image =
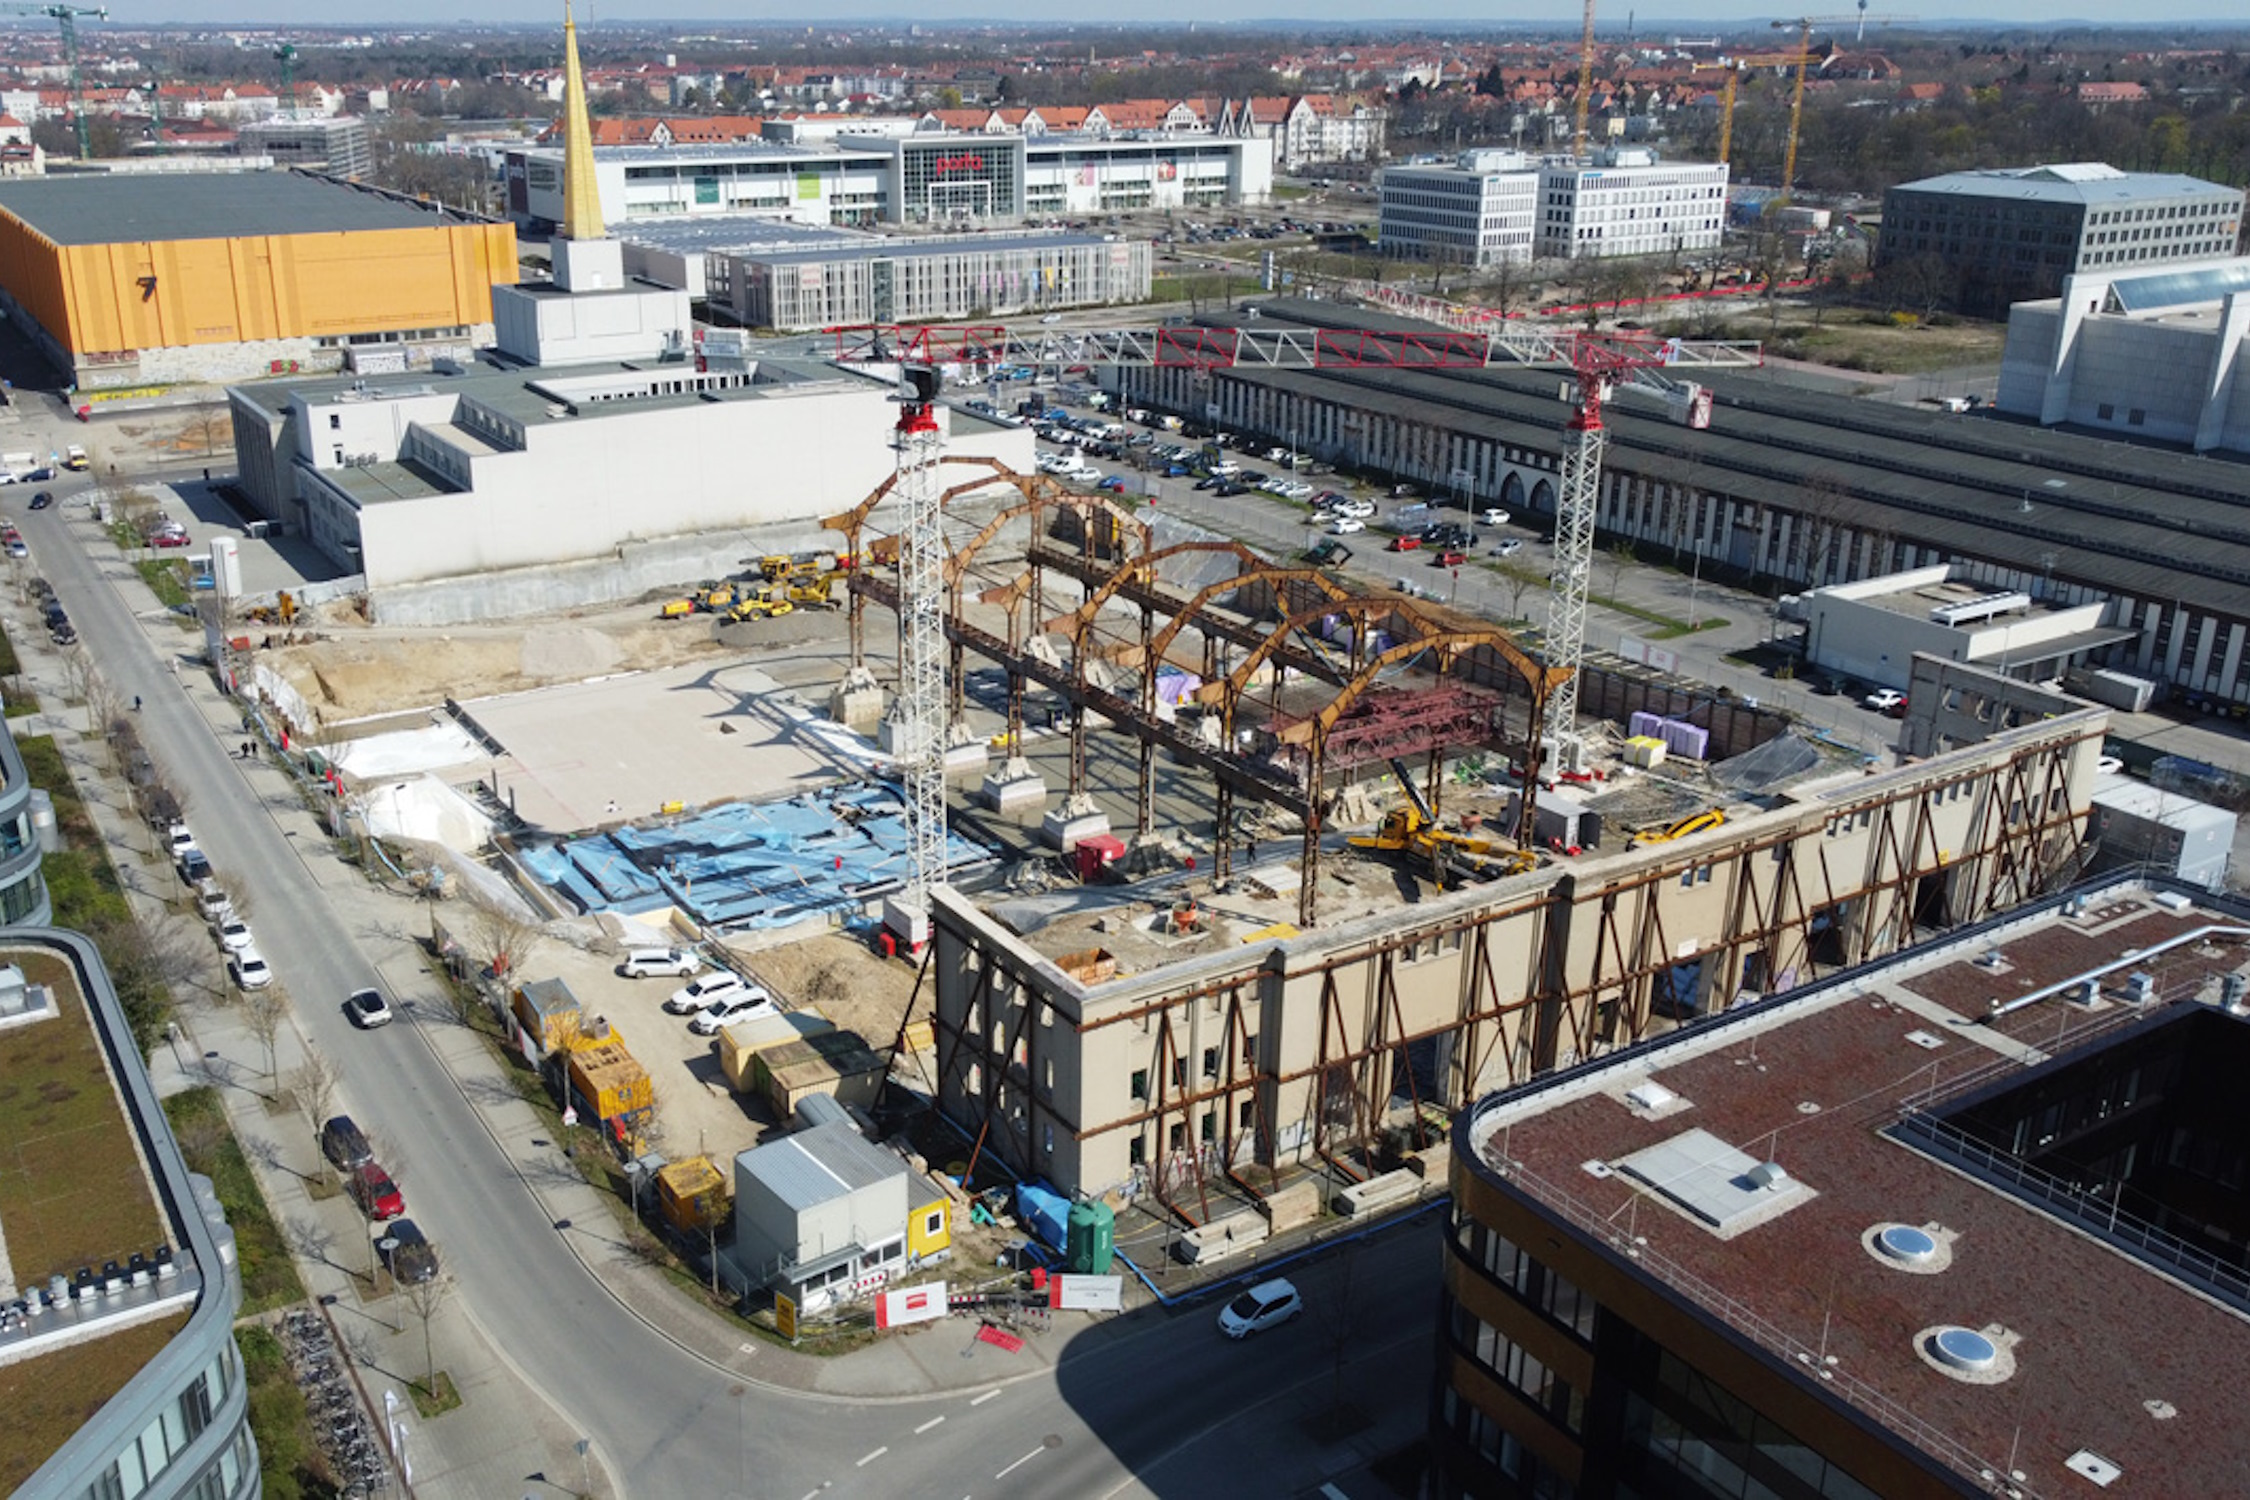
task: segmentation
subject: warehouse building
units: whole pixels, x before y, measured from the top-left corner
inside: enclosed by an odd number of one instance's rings
[[[1804,621],[1804,659],[1824,672],[1879,687],[1906,690],[1917,654],[1978,665],[2035,682],[2058,679],[2108,648],[2132,640],[2133,631],[2101,624],[2107,605],[2098,601],[2059,606],[2037,600],[2023,590],[1989,588],[1961,564],[1938,565],[1826,587],[1782,601],[1782,617]]]
[[[2084,705],[2024,720],[1887,771],[1801,755],[1795,772],[1722,799],[1723,825],[1680,839],[1634,847],[1622,829],[1579,822],[1592,846],[1527,872],[1404,899],[1393,867],[1343,877],[1347,897],[1310,929],[1281,924],[1295,870],[1258,866],[1192,894],[1196,939],[1164,937],[1179,925],[1132,887],[1074,889],[1067,904],[936,892],[933,918],[937,1097],[942,1109],[1019,1174],[1043,1176],[1066,1193],[1153,1198],[1195,1225],[1258,1214],[1278,1183],[1330,1167],[1357,1182],[1385,1155],[1429,1146],[1429,1121],[1498,1088],[1619,1049],[1911,945],[1919,932],[1986,919],[2075,874],[2107,710]],[[2025,690],[1991,674],[1958,667],[1998,702]]]
[[[1611,1057],[1492,1092],[1456,1116],[1431,1423],[1433,1496],[1705,1497],[2102,1496],[2159,1500],[2240,1490],[2245,1444],[2231,1403],[2198,1398],[2202,1373],[2250,1362],[2238,1081],[2250,1049],[2243,1009],[2250,905],[2191,888],[2125,877],[2083,887],[1823,977],[1820,982]]]
[[[801,249],[768,249],[721,255],[727,269],[716,279],[730,294],[725,311],[741,324],[787,331],[856,324],[987,317],[1147,300],[1151,290],[1152,251],[1148,242],[1069,233],[1023,232],[1007,234],[880,238]]]
[[[1602,536],[1751,580],[1817,587],[1952,563],[1980,587],[2026,593],[2044,607],[2102,603],[2101,624],[2130,634],[2094,654],[2099,663],[2219,701],[2250,705],[2250,539],[2239,519],[2250,498],[2250,474],[2176,452],[2106,445],[2091,437],[1771,386],[1751,375],[1711,375],[1718,403],[1706,430],[1672,421],[1665,405],[1625,387],[1610,405],[1597,525]],[[1552,516],[1563,427],[1572,412],[1552,371],[1485,369],[1121,370],[1114,379],[1130,404],[1182,415],[1470,503]],[[1260,327],[1427,329],[1427,325],[1328,303],[1263,303]]]
[[[1266,142],[1236,137],[1154,133],[1118,137],[1053,133],[1031,136],[922,130],[903,135],[839,134],[816,144],[743,143],[723,145],[596,147],[593,155],[603,218],[611,223],[749,212],[815,226],[948,223],[1013,224],[1027,218],[1264,203],[1272,192],[1272,154]],[[563,215],[563,151],[536,147],[507,153],[508,213],[529,228],[559,223]]]
[[[248,1384],[233,1333],[242,1298],[236,1243],[210,1181],[190,1172],[154,1091],[123,1005],[93,943],[74,933],[15,926],[0,946],[0,1023],[13,1056],[37,1059],[38,1089],[11,1087],[0,1100],[0,1126],[11,1140],[5,1263],[0,1265],[0,1360],[9,1393],[6,1442],[0,1442],[0,1489],[21,1496],[100,1497],[132,1495],[154,1500],[249,1500],[260,1493],[260,1460],[249,1422]]]
[[[382,192],[298,173],[201,173],[95,176],[0,181],[0,306],[75,386],[91,389],[174,382],[215,382],[269,373],[339,370],[353,349],[389,349],[411,365],[459,355],[493,340],[491,287],[517,275],[513,227]]]
[[[2162,270],[2236,254],[2244,201],[2243,191],[2179,174],[2124,172],[2099,162],[1957,172],[1893,186],[1885,194],[1876,270],[1926,258],[1953,279],[1954,300],[1963,311],[1995,315],[2015,302],[2056,296],[2066,276],[2089,272],[2108,274]]]
[[[1385,167],[1378,175],[1379,210],[1378,245],[1383,256],[1476,267],[1531,260],[1537,222],[1538,175],[1523,152],[1479,149],[1462,153],[1454,163]]]
[[[2008,333],[1995,403],[2000,410],[2050,426],[2062,425],[2190,446],[2197,451],[2250,451],[2250,378],[2243,375],[2245,341],[2250,335],[2250,258],[2232,258],[2179,269],[2081,272],[2064,278],[2061,296],[2017,303],[2009,310]]]

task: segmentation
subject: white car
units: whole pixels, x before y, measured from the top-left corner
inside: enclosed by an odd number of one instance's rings
[[[1889,713],[1902,708],[1907,701],[1905,695],[1896,690],[1884,688],[1869,693],[1862,701],[1864,707],[1878,712]]]
[[[1315,492],[1312,485],[1299,480],[1288,480],[1280,482],[1277,492],[1285,498],[1293,500],[1306,500]]]
[[[741,994],[717,1001],[690,1019],[689,1028],[696,1035],[710,1036],[727,1026],[777,1013],[777,1008],[763,989],[753,986]]]
[[[1258,485],[1259,491],[1279,496],[1283,494],[1289,482],[1278,477],[1268,477]]]
[[[232,951],[228,961],[230,979],[240,990],[261,989],[271,983],[271,972],[263,958],[253,946]]]
[[[1287,1280],[1278,1278],[1251,1287],[1230,1301],[1220,1314],[1218,1324],[1221,1331],[1231,1338],[1238,1340],[1293,1319],[1303,1312],[1303,1300],[1294,1285]]]
[[[1358,533],[1366,531],[1365,521],[1353,517],[1340,515],[1328,522],[1328,532],[1333,535],[1345,535]]]
[[[1520,538],[1504,538],[1491,549],[1494,556],[1507,557],[1515,555],[1521,548],[1523,544]]]
[[[254,949],[254,939],[250,928],[244,920],[229,909],[211,918],[211,925],[216,939],[224,949],[234,952],[240,952]]]
[[[1488,526],[1495,527],[1506,525],[1509,520],[1509,514],[1504,509],[1488,508],[1482,512],[1482,523]]]
[[[1372,501],[1360,500],[1349,500],[1335,507],[1336,513],[1340,516],[1361,520],[1372,519],[1376,512],[1376,506]]]
[[[754,988],[738,974],[723,969],[703,976],[671,994],[663,1003],[663,1009],[670,1014],[687,1015],[704,1010],[715,1001],[731,998]]]
[[[232,916],[231,898],[214,881],[198,889],[196,896],[198,911],[208,922],[215,923],[223,916]]]
[[[196,846],[195,836],[185,823],[175,822],[169,826],[167,837],[169,851],[175,859],[187,849]]]
[[[617,970],[623,977],[634,978],[656,977],[691,978],[703,968],[702,960],[692,951],[678,948],[632,949]]]

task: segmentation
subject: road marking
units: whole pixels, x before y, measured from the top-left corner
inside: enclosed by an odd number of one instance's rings
[[[986,1392],[972,1399],[969,1404],[973,1407],[979,1406],[1001,1394],[997,1388]]]
[[[856,1467],[863,1467],[885,1455],[888,1451],[888,1446],[879,1447],[856,1461]]]
[[[995,1479],[1002,1479],[1034,1458],[1044,1451],[1044,1447],[1032,1450],[997,1473]]]
[[[942,1414],[929,1420],[913,1429],[915,1435],[920,1435],[927,1432],[943,1423],[946,1419]]]

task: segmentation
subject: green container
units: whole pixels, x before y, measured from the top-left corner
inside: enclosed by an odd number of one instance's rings
[[[1071,1206],[1066,1225],[1066,1269],[1071,1274],[1106,1275],[1110,1273],[1114,1251],[1114,1213],[1105,1203],[1082,1201]]]

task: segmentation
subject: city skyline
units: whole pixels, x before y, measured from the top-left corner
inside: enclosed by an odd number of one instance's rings
[[[1565,0],[1549,0],[1513,8],[1503,17],[1476,0],[1420,0],[1410,14],[1374,27],[1350,0],[1289,0],[1285,3],[1198,3],[1194,0],[1152,0],[1132,24],[1179,27],[1195,23],[1282,29],[1347,25],[1360,30],[1409,32],[1423,25],[1549,28],[1575,26],[1581,12]],[[842,24],[1033,24],[1052,20],[1051,12],[1026,0],[975,0],[918,14],[892,0],[836,0],[813,13],[754,14],[737,0],[599,0],[577,6],[581,26],[682,21],[832,27]],[[376,13],[309,16],[285,0],[212,0],[208,3],[164,4],[130,0],[109,9],[111,27],[207,25],[342,27],[458,24],[464,20],[458,8],[429,0],[403,0]],[[2158,14],[2078,14],[2058,19],[2036,0],[1994,0],[1969,12],[1921,15],[1916,30],[2034,26],[2047,31],[2104,27],[2132,29],[2242,25],[2242,11],[2227,0],[2166,0]],[[1635,5],[1606,10],[1597,23],[1605,34],[1632,26],[1638,35],[1673,30],[1754,25],[1777,15],[1770,4],[1741,0],[1643,0]],[[476,19],[487,24],[531,25],[561,18],[554,0],[494,0]]]

